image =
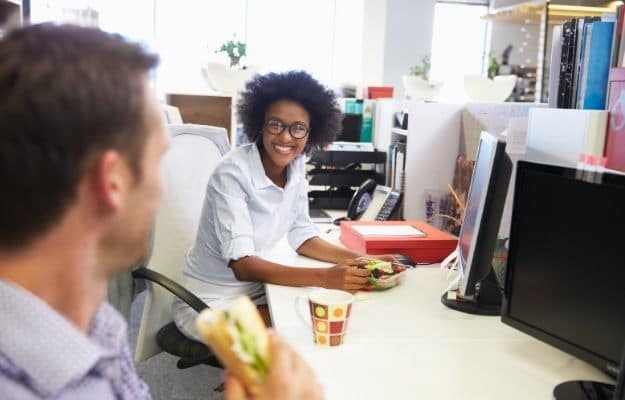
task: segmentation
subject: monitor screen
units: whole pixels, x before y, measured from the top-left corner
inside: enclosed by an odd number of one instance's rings
[[[446,306],[463,312],[486,315],[500,315],[501,303],[501,290],[492,268],[492,261],[512,168],[511,162],[505,151],[505,143],[487,132],[482,132],[467,198],[457,251],[457,257],[460,276],[457,292],[445,292],[441,300]]]
[[[615,390],[613,400],[625,400],[625,349],[624,349],[620,365],[619,374],[616,380]]]
[[[502,321],[591,363],[609,373],[616,375],[625,337],[625,258],[623,234],[625,227],[625,176],[603,174],[600,182],[592,181],[599,175],[581,176],[573,169],[526,162],[518,162]]]
[[[458,243],[459,268],[462,276],[459,287],[459,293],[465,297],[475,294],[475,285],[490,272],[491,262],[508,185],[511,166],[510,162],[505,153],[505,143],[499,140],[493,135],[483,132],[481,136],[470,186],[468,192],[466,206]]]

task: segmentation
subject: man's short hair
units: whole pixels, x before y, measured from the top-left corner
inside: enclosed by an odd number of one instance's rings
[[[40,24],[12,31],[0,41],[0,251],[22,247],[52,227],[62,216],[76,195],[78,185],[90,160],[106,149],[118,149],[129,161],[136,175],[140,174],[139,163],[147,135],[144,112],[145,90],[143,76],[158,63],[158,57],[117,35],[90,28],[67,25]]]

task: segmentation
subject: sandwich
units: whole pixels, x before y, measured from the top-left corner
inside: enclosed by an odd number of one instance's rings
[[[388,261],[384,261],[375,259],[371,259],[369,262],[361,267],[370,271],[370,274],[368,278],[368,284],[362,289],[367,290],[384,290],[396,286],[399,282],[400,274],[407,269],[400,264],[395,264]]]
[[[207,309],[201,312],[196,319],[196,326],[201,336],[220,360],[226,369],[234,376],[241,381],[249,393],[253,395],[257,393],[268,371],[269,361],[269,339],[266,327],[256,307],[248,297],[240,296],[231,301],[226,308],[221,310]]]

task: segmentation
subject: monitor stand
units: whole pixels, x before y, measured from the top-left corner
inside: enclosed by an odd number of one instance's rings
[[[555,400],[613,400],[615,385],[593,381],[580,381],[569,381],[559,384],[554,388],[553,395]]]
[[[480,315],[499,316],[501,313],[502,293],[492,267],[487,276],[480,281],[480,287],[474,301],[451,299],[447,298],[447,292],[443,293],[441,300],[444,305],[455,310],[467,313]]]

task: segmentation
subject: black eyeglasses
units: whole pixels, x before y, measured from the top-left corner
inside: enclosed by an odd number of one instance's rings
[[[289,132],[289,133],[293,138],[297,139],[301,139],[307,136],[310,130],[306,125],[300,122],[296,122],[290,125],[284,125],[281,121],[277,120],[269,120],[264,123],[265,129],[270,133],[276,135],[282,134],[287,127]]]

